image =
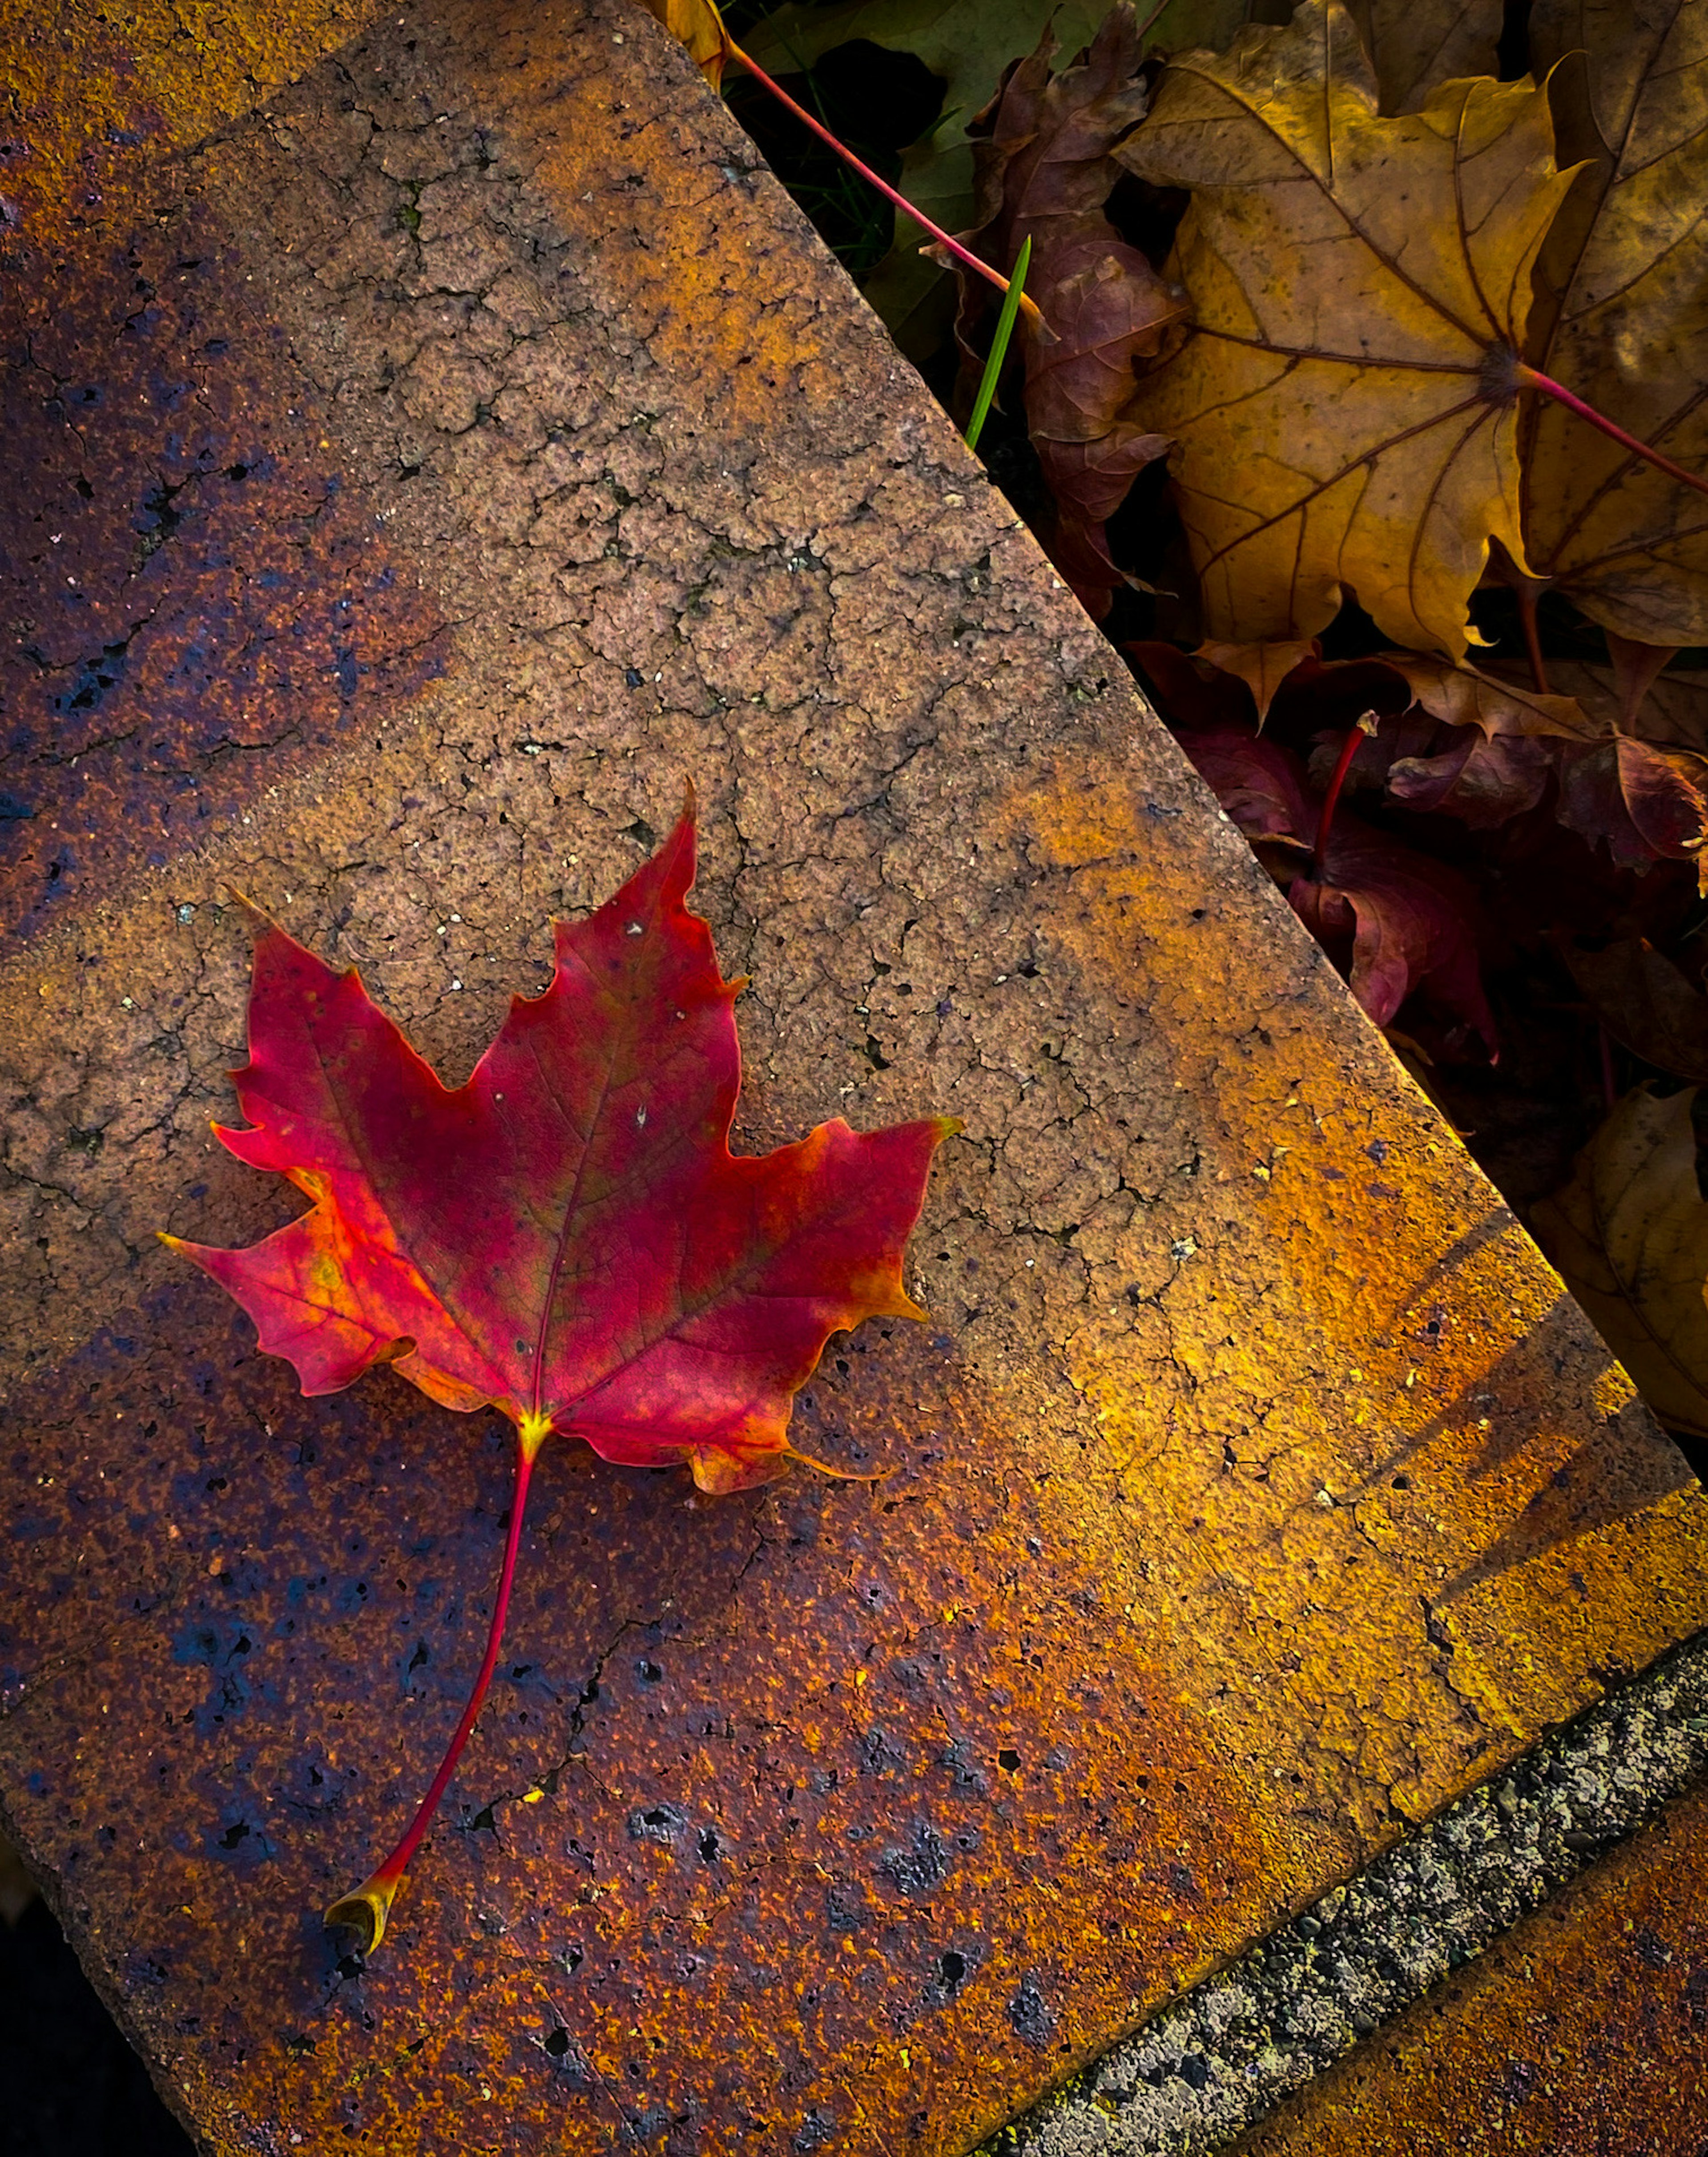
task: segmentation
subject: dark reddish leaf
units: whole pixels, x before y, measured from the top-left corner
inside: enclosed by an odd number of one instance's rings
[[[1134,640],[1120,647],[1143,673],[1162,714],[1171,726],[1237,728],[1251,719],[1252,703],[1248,688],[1229,673],[1218,670],[1212,664],[1188,655],[1178,645],[1159,640]]]
[[[1556,770],[1551,744],[1505,736],[1487,739],[1475,728],[1446,726],[1416,705],[1382,720],[1378,731],[1360,742],[1347,777],[1354,790],[1376,790],[1408,811],[1444,812],[1473,829],[1494,829],[1540,804]],[[1318,736],[1306,767],[1314,786],[1325,786],[1337,760],[1344,736],[1336,731]]]
[[[1391,800],[1413,811],[1439,811],[1451,815],[1472,829],[1494,829],[1539,805],[1546,793],[1556,762],[1548,743],[1508,735],[1486,739],[1474,728],[1461,728],[1438,754],[1396,757],[1387,767],[1386,788]]]
[[[531,1465],[548,1434],[582,1439],[610,1461],[687,1465],[702,1489],[730,1492],[770,1480],[784,1468],[792,1401],[831,1333],[880,1313],[923,1316],[902,1285],[903,1248],[919,1211],[931,1152],[955,1124],[934,1119],[858,1135],[839,1119],[767,1156],[733,1157],[727,1143],[741,1077],[733,1004],[742,984],[721,978],[707,925],[684,907],[696,860],[692,814],[615,897],[585,921],[557,926],[555,976],[541,997],[514,1000],[504,1025],[465,1086],[448,1090],[365,992],[353,969],[338,975],[274,924],[261,922],[255,947],[248,1065],[233,1075],[250,1129],[219,1133],[245,1163],[286,1175],[315,1202],[308,1212],[251,1248],[229,1252],[167,1239],[227,1288],[255,1321],[262,1347],[293,1362],[306,1394],[340,1390],[381,1362],[448,1408],[498,1408],[518,1429],[516,1504],[486,1663],[439,1777],[399,1851],[331,1915],[380,1936],[398,1883],[466,1738],[496,1660]]]
[[[1708,825],[1708,763],[1697,755],[1622,737],[1587,748],[1559,744],[1561,796],[1559,821],[1592,842],[1604,841],[1615,863],[1639,869],[1649,868],[1657,858],[1700,859]]]
[[[1317,839],[1320,804],[1309,790],[1299,759],[1278,741],[1232,730],[1188,731],[1181,744],[1229,815],[1267,859],[1296,911],[1331,955],[1350,951],[1350,986],[1376,1024],[1387,1025],[1407,996],[1419,991],[1474,1027],[1494,1053],[1494,1028],[1479,971],[1477,906],[1470,887],[1456,873],[1370,827],[1342,807],[1334,816],[1320,877],[1310,857]]]
[[[1643,937],[1618,940],[1597,951],[1569,945],[1564,953],[1572,973],[1610,1032],[1643,1060],[1697,1085],[1708,1084],[1708,997],[1675,965]]]
[[[1036,52],[1013,67],[984,116],[990,131],[975,139],[975,224],[959,238],[982,258],[1009,272],[1026,236],[1034,243],[1026,285],[1052,335],[1024,337],[1026,424],[1056,505],[1055,528],[1044,533],[1053,558],[1092,613],[1100,617],[1121,575],[1109,559],[1102,531],[1143,466],[1165,454],[1169,442],[1128,415],[1136,388],[1134,359],[1155,354],[1184,304],[1139,250],[1123,242],[1104,209],[1121,170],[1109,153],[1145,113],[1138,24],[1130,0],[1112,8],[1083,61],[1052,75],[1056,41],[1047,28]],[[962,292],[957,332],[973,366],[972,336],[990,310],[990,288],[959,271]]]

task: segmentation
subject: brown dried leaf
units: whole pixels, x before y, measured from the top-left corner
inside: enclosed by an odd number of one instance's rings
[[[1639,1089],[1621,1100],[1579,1157],[1572,1182],[1533,1209],[1533,1228],[1544,1249],[1656,1413],[1674,1429],[1708,1437],[1708,1216],[1697,1176],[1692,1089],[1662,1100]]]
[[[1247,30],[1226,55],[1189,54],[1165,70],[1150,119],[1115,154],[1141,178],[1194,190],[1170,268],[1189,291],[1196,322],[1142,384],[1134,414],[1150,429],[1180,438],[1170,464],[1213,640],[1238,643],[1309,636],[1326,626],[1350,589],[1396,644],[1462,655],[1469,637],[1468,602],[1495,539],[1522,564],[1513,358],[1526,329],[1531,266],[1571,181],[1556,170],[1546,95],[1527,83],[1458,82],[1438,88],[1421,115],[1378,119],[1375,79],[1350,18],[1336,0],[1304,0],[1288,28]]]
[[[1633,433],[1693,471],[1708,467],[1708,0],[1538,0],[1530,23],[1533,63],[1539,75],[1550,69],[1561,161],[1591,160],[1547,241],[1539,266],[1534,363]],[[1531,569],[1550,577],[1603,626],[1653,645],[1708,641],[1708,502],[1583,425],[1552,399],[1538,399],[1526,422],[1525,528]]]
[[[1605,632],[1619,709],[1618,722],[1622,730],[1632,731],[1652,688],[1680,647],[1675,646],[1654,645],[1628,639],[1611,630]]]
[[[1629,667],[1593,666],[1577,661],[1550,660],[1550,681],[1575,700],[1607,735],[1621,730],[1655,744],[1708,754],[1708,670],[1681,670],[1654,677],[1634,702]]]
[[[1259,728],[1266,719],[1274,696],[1289,677],[1307,660],[1320,657],[1320,643],[1314,638],[1279,641],[1240,644],[1209,641],[1201,645],[1193,656],[1246,682],[1255,702]]]
[[[1500,0],[1349,0],[1350,10],[1375,67],[1382,114],[1391,115],[1420,110],[1438,86],[1453,79],[1498,73],[1498,45],[1505,13]]]
[[[1120,574],[1109,558],[1101,528],[1124,498],[1139,469],[1167,452],[1168,440],[1133,414],[1135,358],[1153,355],[1184,305],[1140,251],[1122,241],[1103,208],[1121,171],[1109,151],[1145,112],[1137,18],[1131,0],[1121,0],[1106,18],[1083,62],[1052,75],[1055,39],[1048,29],[1035,51],[1011,69],[988,114],[990,133],[975,143],[977,222],[962,239],[1004,271],[1011,270],[1025,238],[1034,242],[1027,285],[1053,335],[1024,338],[1026,422],[1057,509],[1056,529],[1044,536],[1058,565],[1094,616],[1104,613]],[[959,272],[962,292],[957,324],[970,386],[981,362],[972,337],[992,304],[985,281]]]
[[[1574,977],[1612,1034],[1643,1060],[1698,1085],[1708,1083],[1708,999],[1674,963],[1640,937],[1616,941],[1598,952],[1569,945],[1564,954]]]
[[[1603,739],[1611,730],[1606,722],[1589,715],[1572,696],[1540,693],[1463,665],[1420,654],[1397,651],[1381,654],[1381,662],[1404,679],[1417,704],[1436,719],[1455,725],[1479,727],[1486,736],[1554,737],[1578,740]]]

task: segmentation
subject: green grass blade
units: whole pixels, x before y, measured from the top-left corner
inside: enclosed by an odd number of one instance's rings
[[[993,340],[965,437],[969,450],[975,449],[995,393],[1008,348],[1024,287],[1031,249],[1031,236],[1028,234],[1022,242],[1007,291],[1005,295]]]

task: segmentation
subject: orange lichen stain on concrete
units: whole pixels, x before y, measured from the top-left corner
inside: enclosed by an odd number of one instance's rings
[[[26,147],[24,157],[9,167],[7,182],[26,239],[53,239],[68,226],[100,222],[106,193],[126,167],[145,168],[160,152],[194,142],[226,121],[249,111],[361,30],[380,13],[378,0],[244,0],[216,7],[208,0],[144,0],[100,7],[79,0],[48,9],[30,0],[0,0],[0,107]]]
[[[779,226],[774,194],[710,184],[703,162],[679,156],[645,59],[656,33],[639,14],[625,48],[579,75],[567,69],[561,44],[543,33],[537,12],[509,6],[495,67],[512,102],[504,124],[511,140],[543,145],[532,176],[550,199],[565,234],[585,244],[594,262],[605,251],[620,255],[622,312],[672,375],[677,400],[702,382],[723,429],[733,438],[774,427],[779,403],[834,399],[845,386],[826,358],[815,296],[802,290],[797,233]]]
[[[1708,1620],[1708,1516],[1691,1478],[1531,1241],[1443,1123],[1355,1018],[1339,1039],[1291,1016],[1299,988],[1323,962],[1300,936],[1293,979],[1278,979],[1273,945],[1258,964],[1216,931],[1217,891],[1186,889],[1157,869],[1156,822],[1122,780],[1062,758],[1051,784],[1015,797],[1011,817],[1048,879],[1053,935],[1090,980],[1123,968],[1129,1053],[1171,1070],[1191,1139],[1191,1219],[1160,1244],[1151,1204],[1078,1242],[1094,1265],[1087,1320],[1068,1345],[1068,1371],[1096,1415],[1139,1539],[1158,1554],[1135,1600],[1145,1623],[1186,1637],[1184,1698],[1217,1719],[1225,1743],[1272,1785],[1278,1810],[1323,1816],[1353,1862],[1391,1835],[1396,1803],[1411,1816],[1433,1810],[1599,1690],[1607,1669],[1644,1660]],[[1563,1424],[1557,1403],[1588,1394],[1596,1405]]]
[[[1316,2082],[1239,2146],[1245,2157],[1602,2157],[1612,2151],[1654,2157],[1692,2157],[1708,2144],[1708,2051],[1703,2045],[1708,1996],[1708,1793],[1681,1798],[1626,1847],[1608,1857]]]

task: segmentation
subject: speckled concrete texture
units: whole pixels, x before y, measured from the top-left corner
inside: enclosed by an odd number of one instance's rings
[[[953,2151],[988,2130],[1708,1617],[1708,1542],[1700,1490],[1531,1244],[1364,1020],[1032,543],[678,49],[623,0],[434,3],[385,14],[329,57],[306,31],[300,80],[188,139],[139,130],[95,203],[56,226],[50,186],[8,230],[7,340],[30,459],[4,466],[8,945],[0,972],[8,1568],[0,1591],[0,1807],[95,1975],[197,2134],[219,2152]],[[790,1480],[725,1501],[558,1446],[543,1456],[500,1681],[379,1956],[341,1961],[316,1913],[383,1848],[439,1750],[478,1655],[507,1495],[503,1432],[424,1404],[388,1373],[314,1402],[152,1233],[250,1241],[292,1202],[214,1145],[241,1047],[246,950],[234,887],[365,981],[449,1078],[466,1071],[513,991],[543,981],[548,920],[612,891],[674,814],[692,777],[704,811],[702,906],[743,996],[742,1146],[770,1146],[819,1120],[956,1115],[909,1264],[929,1326],[873,1326],[835,1344],[800,1408],[802,1449],[883,1480]]]
[[[1708,1640],[1697,1640],[1525,1756],[1494,1782],[1478,1789],[1122,2043],[1037,2112],[986,2144],[986,2157],[1191,2157],[1223,2149],[1366,2038],[1378,2062],[1402,2041],[1416,2057],[1412,2075],[1453,2082],[1455,2046],[1483,2053],[1473,2015],[1420,2015],[1376,2039],[1377,2030],[1483,1951],[1675,1797],[1708,1766]],[[1299,2113],[1238,2145],[1259,2157],[1366,2149],[1397,2153],[1481,2146],[1465,2106],[1458,2139],[1425,2140],[1426,2121],[1411,2114],[1403,2080],[1378,2071],[1376,2101],[1361,2103],[1361,2133],[1340,2118],[1360,2077],[1352,2064]],[[1580,1959],[1594,1967],[1636,1923],[1628,1862],[1608,1865],[1608,1887],[1588,1896],[1597,1923],[1577,1927]],[[1627,2149],[1673,2150],[1669,2119],[1637,2114]],[[1567,2089],[1599,2074],[1592,2060],[1554,2050],[1552,2077]],[[1480,2000],[1525,1958],[1527,1932],[1492,1967]],[[1673,1882],[1673,1902],[1682,1915],[1698,1902],[1690,1875]],[[1489,2148],[1545,2149],[1546,2139],[1510,2139],[1510,2130]]]

